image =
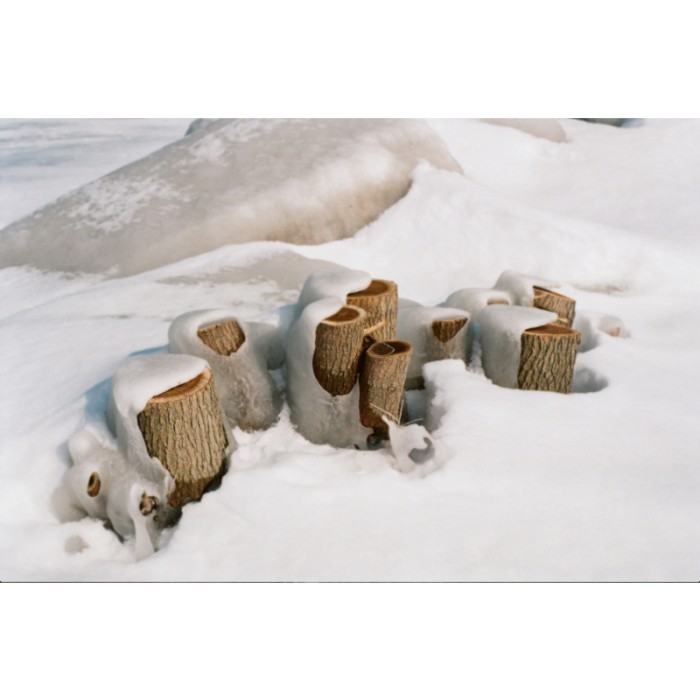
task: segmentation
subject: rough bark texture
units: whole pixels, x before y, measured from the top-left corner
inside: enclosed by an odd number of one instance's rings
[[[245,335],[239,325],[235,320],[231,319],[209,326],[199,329],[197,333],[202,342],[219,355],[227,356],[233,354],[238,350],[245,340]]]
[[[374,429],[374,434],[388,439],[388,427],[381,417],[385,416],[396,423],[400,423],[404,401],[404,386],[412,351],[411,343],[394,340],[383,342],[377,342],[368,349],[364,356],[360,372],[360,415],[362,425]]]
[[[313,364],[314,375],[321,386],[333,396],[345,395],[351,392],[357,380],[365,335],[366,314],[362,308],[346,305],[339,312],[325,319],[317,326]]]
[[[199,499],[209,485],[219,477],[225,465],[228,440],[211,371],[207,370],[191,381],[174,388],[151,399],[137,418],[149,455],[158,458],[175,479],[175,488],[169,497],[169,504],[177,508],[190,501]]]
[[[467,358],[466,326],[468,319],[459,318],[436,320],[431,325],[431,329],[426,346],[426,362],[448,359],[462,359],[466,364]]]
[[[534,286],[534,307],[539,308],[556,313],[559,317],[555,324],[566,327],[572,327],[575,314],[575,300],[547,289]]]
[[[348,294],[347,303],[363,308],[367,312],[366,326],[373,329],[373,336],[377,342],[391,339],[396,337],[397,329],[398,299],[398,291],[397,286],[394,282],[387,280],[374,279],[366,289],[359,292]]]
[[[574,366],[581,337],[579,332],[556,324],[550,324],[525,331],[521,339],[521,355],[518,376],[518,384],[520,389],[570,393],[572,384]]]

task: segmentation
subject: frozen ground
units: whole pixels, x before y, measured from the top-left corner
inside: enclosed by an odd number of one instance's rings
[[[183,136],[191,119],[0,119],[0,229],[69,191],[148,154]]]
[[[700,285],[696,273],[700,258],[696,231],[700,202],[692,192],[700,181],[700,121],[647,122],[629,130],[563,120],[569,141],[555,144],[512,129],[468,120],[431,120],[466,175],[418,166],[409,194],[352,238],[316,246],[261,242],[225,247],[122,279],[15,268],[0,269],[0,416],[0,580],[698,580],[700,576],[700,434],[696,426],[700,398]],[[563,293],[576,297],[578,317],[587,329],[571,395],[516,391],[495,386],[482,375],[478,356],[468,372],[452,361],[430,365],[426,392],[411,392],[411,406],[419,411],[430,394],[434,441],[445,459],[440,469],[423,476],[396,472],[389,451],[363,452],[313,445],[294,431],[285,410],[277,426],[254,434],[234,431],[238,445],[221,488],[185,508],[183,518],[154,555],[137,562],[132,542],[123,543],[96,519],[61,522],[52,499],[69,466],[67,440],[85,424],[107,436],[104,415],[112,373],[129,355],[166,348],[170,320],[193,309],[229,306],[245,320],[261,320],[281,305],[295,301],[306,275],[337,263],[398,281],[401,296],[434,305],[462,287],[491,287],[505,268],[561,281]],[[630,337],[611,337],[594,329],[600,314],[620,316]]]

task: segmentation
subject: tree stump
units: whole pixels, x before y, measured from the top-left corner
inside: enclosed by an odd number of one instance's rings
[[[551,391],[562,393],[571,393],[574,366],[581,337],[578,331],[553,323],[524,331],[521,337],[521,354],[518,375],[518,388],[528,390]]]
[[[357,380],[365,336],[366,314],[364,310],[358,307],[346,305],[339,312],[325,319],[317,326],[313,364],[314,375],[321,386],[332,396],[346,395],[351,392]]]
[[[399,340],[390,340],[375,343],[365,353],[360,370],[360,418],[363,426],[373,428],[375,436],[388,439],[388,427],[382,419],[385,415],[390,421],[400,424],[404,401],[404,387],[412,351],[411,343]]]
[[[366,327],[372,330],[372,336],[376,342],[392,339],[396,337],[397,327],[398,301],[398,292],[397,285],[390,280],[373,279],[369,286],[363,291],[347,294],[347,303],[364,309],[367,314]]]
[[[236,352],[245,341],[245,335],[236,320],[230,319],[199,329],[197,334],[204,344],[219,355],[227,356]]]
[[[556,313],[559,317],[555,324],[567,327],[572,327],[575,313],[575,300],[547,289],[533,285],[534,297],[534,307],[539,308]]]
[[[175,489],[169,496],[168,503],[177,509],[189,501],[199,500],[205,491],[223,472],[227,455],[228,439],[211,370],[206,369],[203,373],[186,383],[173,388],[150,399],[138,417],[138,424],[150,456],[158,458],[175,479]]]

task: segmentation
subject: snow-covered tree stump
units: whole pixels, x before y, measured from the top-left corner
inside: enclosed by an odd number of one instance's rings
[[[202,342],[219,355],[228,356],[237,351],[241,346],[245,340],[245,335],[236,320],[230,319],[200,329],[196,332]]]
[[[451,345],[457,335],[464,327],[467,324],[468,318],[462,317],[435,320],[431,325],[432,335],[437,342],[431,346],[431,356],[429,361],[456,358],[455,350]],[[462,352],[460,348],[457,352]]]
[[[542,287],[533,286],[534,297],[533,301],[534,307],[553,312],[557,314],[558,319],[555,323],[562,326],[568,327],[572,327],[575,313],[575,300]]]
[[[404,401],[404,386],[412,351],[411,344],[400,339],[374,343],[364,355],[360,371],[360,417],[362,425],[373,430],[376,437],[387,440],[389,436],[388,427],[382,418],[385,417],[397,424],[401,423],[401,417]]]
[[[364,309],[367,313],[366,326],[373,340],[377,341],[390,340],[396,337],[397,327],[398,301],[398,292],[397,285],[390,280],[373,279],[367,288],[359,292],[354,292],[347,295],[347,303]]]
[[[526,330],[521,337],[521,354],[518,375],[518,385],[520,389],[571,393],[574,366],[581,337],[579,332],[555,323]]]
[[[365,311],[358,307],[347,305],[335,314],[325,319],[317,326],[313,364],[314,375],[321,386],[332,396],[348,395],[356,384],[365,335],[366,315]]]
[[[213,378],[209,368],[191,381],[173,388],[150,399],[138,417],[138,424],[144,439],[149,456],[157,458],[173,477],[175,481],[175,489],[169,495],[169,504],[177,508],[190,501],[200,499],[207,488],[222,474],[225,467],[228,439]]]

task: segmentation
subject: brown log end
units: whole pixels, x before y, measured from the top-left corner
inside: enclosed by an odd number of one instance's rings
[[[579,331],[553,323],[524,331],[521,338],[521,354],[518,375],[518,385],[520,389],[570,393],[572,388],[574,366],[581,337]]]
[[[432,332],[439,342],[446,343],[454,337],[467,323],[467,318],[461,317],[456,318],[435,320],[431,326]]]
[[[96,497],[99,495],[101,487],[101,481],[99,476],[97,472],[92,472],[89,478],[87,486],[87,492],[90,497]]]
[[[368,287],[361,291],[347,294],[347,303],[363,308],[367,313],[367,319],[366,323],[368,328],[376,327],[383,323],[383,327],[374,329],[378,340],[388,340],[396,336],[397,328],[398,302],[398,289],[396,283],[389,280],[373,279]]]
[[[358,307],[347,305],[335,314],[325,319],[317,325],[313,363],[313,369],[317,382],[332,396],[346,395],[351,392],[357,380],[365,335],[366,312]]]
[[[174,478],[175,486],[167,502],[176,509],[189,501],[200,499],[205,491],[225,469],[228,439],[211,370],[207,368],[204,372],[190,381],[169,390],[150,399],[137,419],[149,455],[158,459]]]
[[[384,439],[388,439],[388,427],[382,418],[385,416],[396,424],[400,423],[404,400],[404,387],[413,348],[409,342],[398,340],[390,340],[375,343],[364,354],[360,372],[360,418],[363,426],[374,429],[375,435],[381,435]]]
[[[227,356],[236,352],[245,341],[245,335],[235,319],[231,319],[198,329],[197,334],[204,344],[219,355]]]
[[[558,318],[555,324],[571,328],[573,324],[575,313],[575,300],[551,290],[536,286],[533,286],[534,298],[533,303],[535,307],[556,313]]]

